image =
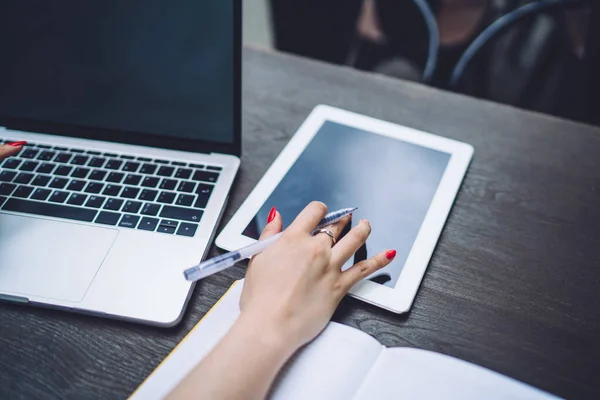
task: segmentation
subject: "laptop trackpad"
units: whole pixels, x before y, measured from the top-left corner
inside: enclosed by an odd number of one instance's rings
[[[21,216],[0,214],[0,292],[30,298],[37,297],[74,302],[81,301],[118,234],[118,230],[86,226],[75,223],[66,223]]]

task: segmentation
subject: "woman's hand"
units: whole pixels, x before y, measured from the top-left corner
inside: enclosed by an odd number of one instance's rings
[[[397,253],[393,250],[384,251],[371,259],[363,261],[342,272],[341,267],[365,242],[371,231],[370,224],[364,219],[334,246],[331,237],[324,233],[311,236],[312,232],[327,212],[327,208],[323,203],[313,202],[300,214],[277,242],[252,260],[249,265],[240,304],[241,315],[227,334],[198,366],[169,395],[169,399],[263,399],[280,369],[299,347],[309,342],[323,330],[343,296],[358,282],[391,262]],[[261,240],[282,231],[282,218],[274,208],[270,214],[267,226],[261,236]],[[327,228],[337,238],[350,219],[349,217]]]
[[[241,300],[241,312],[240,323],[254,326],[278,340],[284,341],[293,351],[315,338],[325,327],[341,300],[355,284],[391,262],[397,253],[393,250],[385,250],[372,258],[361,262],[343,272],[341,268],[366,241],[372,229],[368,221],[362,220],[334,246],[331,238],[323,233],[312,236],[312,232],[327,212],[327,207],[323,203],[313,202],[305,208],[277,242],[262,253],[254,257],[248,268]],[[262,234],[261,240],[282,231],[282,219],[273,207],[270,220]],[[337,239],[344,228],[351,220],[350,216],[328,228]]]
[[[0,161],[4,160],[4,159],[17,154],[21,151],[23,146],[27,143],[23,141],[18,141],[20,142],[16,142],[0,146]]]

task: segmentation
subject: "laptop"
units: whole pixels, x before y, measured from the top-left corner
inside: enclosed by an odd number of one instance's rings
[[[0,163],[0,300],[32,304],[162,326],[172,326],[179,321],[194,286],[185,280],[182,271],[204,259],[222,214],[241,159],[241,0],[165,0],[76,2],[22,0],[3,7],[3,22],[0,26],[0,141],[28,141],[19,155]]]

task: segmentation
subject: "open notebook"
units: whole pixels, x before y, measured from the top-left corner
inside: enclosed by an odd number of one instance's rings
[[[372,337],[361,331],[332,321],[318,338],[298,352],[281,372],[271,391],[270,399],[324,399],[328,400],[365,399],[414,399],[437,398],[466,400],[471,399],[556,399],[556,397],[494,372],[454,358],[428,351],[406,348],[386,348]],[[162,399],[203,359],[232,325],[239,314],[239,300],[244,281],[238,281],[163,362],[132,395],[131,400]]]

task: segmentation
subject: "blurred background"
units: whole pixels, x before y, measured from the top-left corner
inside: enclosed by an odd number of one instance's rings
[[[440,88],[578,121],[600,125],[599,42],[600,4],[597,0],[325,0],[244,0],[244,40],[246,44],[270,48],[319,60],[415,81]]]

